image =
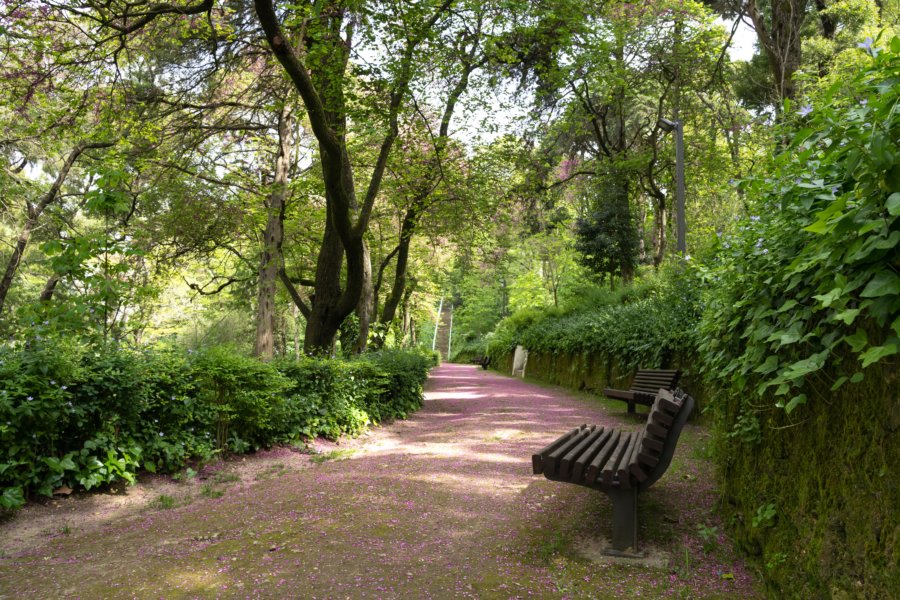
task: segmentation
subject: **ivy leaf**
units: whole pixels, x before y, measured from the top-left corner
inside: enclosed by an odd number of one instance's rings
[[[890,215],[895,216],[900,215],[900,192],[893,192],[888,198],[886,202],[886,206]]]
[[[2,495],[0,495],[0,508],[7,509],[11,509],[20,507],[25,504],[23,492],[21,485],[4,489]]]
[[[858,328],[852,336],[846,336],[843,338],[851,347],[854,352],[860,352],[863,348],[869,344],[868,336],[862,328]]]
[[[860,312],[860,309],[847,309],[842,311],[834,316],[834,319],[842,321],[847,325],[851,325]]]
[[[831,306],[834,302],[836,300],[840,297],[843,290],[840,288],[835,288],[825,294],[815,295],[812,297],[817,300],[821,303],[823,307],[827,308]]]
[[[754,371],[755,372],[763,374],[763,375],[768,374],[774,371],[778,368],[779,360],[776,355],[770,355],[763,364],[758,366]]]
[[[865,368],[885,357],[893,355],[898,352],[898,348],[897,344],[887,344],[885,345],[872,347],[860,356],[863,368]]]
[[[862,372],[858,372],[851,377],[850,382],[854,384],[858,384],[864,380],[864,375]]]
[[[837,390],[845,383],[850,379],[846,376],[842,376],[831,386],[830,391],[832,391],[833,392]]]
[[[785,407],[785,413],[790,414],[796,407],[806,403],[807,398],[806,394],[799,394],[791,399]]]
[[[786,371],[783,375],[784,379],[791,380],[798,379],[822,368],[829,352],[826,350],[796,362],[788,366]]]
[[[872,298],[877,297],[900,294],[900,277],[888,271],[881,271],[872,278],[861,293],[862,297]]]
[[[779,308],[777,312],[781,313],[789,310],[798,305],[797,301],[793,299],[789,299]]]

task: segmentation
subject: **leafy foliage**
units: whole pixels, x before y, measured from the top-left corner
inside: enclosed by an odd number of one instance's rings
[[[489,343],[489,354],[496,363],[520,343],[531,351],[549,354],[596,354],[612,357],[624,367],[658,367],[666,363],[678,347],[693,348],[692,331],[699,318],[699,299],[690,273],[673,271],[629,288],[624,288],[620,294],[608,294],[609,304],[578,305],[560,310],[539,310],[520,311],[500,323]]]
[[[815,106],[801,109],[792,142],[774,160],[770,177],[747,179],[743,185],[757,215],[743,221],[734,234],[723,239],[716,263],[702,272],[717,290],[703,319],[701,348],[709,372],[723,387],[762,398],[775,398],[775,404],[789,413],[816,397],[864,379],[864,369],[897,354],[900,345],[900,280],[897,249],[900,242],[900,174],[897,149],[900,138],[900,38],[893,39],[890,50],[873,57],[870,67],[851,81],[829,88]]]
[[[134,482],[137,470],[176,472],[192,459],[205,459],[223,451],[242,452],[280,442],[323,436],[358,435],[372,422],[404,417],[421,406],[422,385],[434,358],[422,353],[383,352],[352,361],[307,358],[296,362],[264,363],[221,347],[194,353],[168,347],[138,350],[115,346],[91,346],[55,337],[46,337],[22,346],[0,348],[0,378],[5,382],[0,394],[0,496],[3,509],[19,506],[30,493],[49,495],[61,485],[90,489],[119,480]]]

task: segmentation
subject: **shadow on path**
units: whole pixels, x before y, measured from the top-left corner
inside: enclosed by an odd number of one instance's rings
[[[349,458],[309,466],[254,485],[234,487],[223,498],[199,500],[177,509],[152,512],[90,532],[53,538],[27,552],[0,558],[0,597],[138,597],[467,598],[660,597],[688,588],[692,597],[750,595],[749,577],[726,564],[731,580],[697,570],[674,580],[669,568],[653,571],[625,566],[599,567],[576,554],[577,539],[606,535],[610,510],[604,496],[586,489],[549,482],[531,474],[530,454],[580,423],[623,426],[594,402],[465,365],[445,364],[433,371],[426,387],[424,408],[407,420],[376,429],[363,440],[348,444],[354,452]],[[696,491],[697,465],[682,461],[682,468],[673,463],[676,480],[648,491],[646,501],[660,509],[656,515],[678,515],[681,506],[694,506],[674,519],[705,518],[713,500]],[[649,542],[679,548],[678,536],[697,527],[692,523],[654,523],[640,532]]]

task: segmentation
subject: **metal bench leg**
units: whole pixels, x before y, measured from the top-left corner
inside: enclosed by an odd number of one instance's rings
[[[614,550],[623,553],[630,548],[632,553],[637,553],[637,489],[610,491],[608,494],[613,503],[612,546]]]
[[[634,401],[628,401],[628,408],[627,412],[630,414],[635,413],[635,411],[636,405]]]

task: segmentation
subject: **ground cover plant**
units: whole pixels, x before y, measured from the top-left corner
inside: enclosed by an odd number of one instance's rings
[[[0,484],[3,509],[19,507],[29,495],[50,496],[57,488],[89,489],[119,481],[132,484],[138,471],[176,473],[193,460],[203,461],[225,452],[242,453],[284,442],[300,442],[319,436],[335,439],[343,435],[357,436],[369,426],[388,419],[403,418],[421,406],[421,389],[434,357],[425,353],[386,351],[350,361],[310,358],[268,364],[220,346],[192,353],[173,347],[135,349],[118,346],[101,347],[55,338],[43,338],[38,334],[29,344],[0,348],[0,377],[5,383],[0,395]]]

